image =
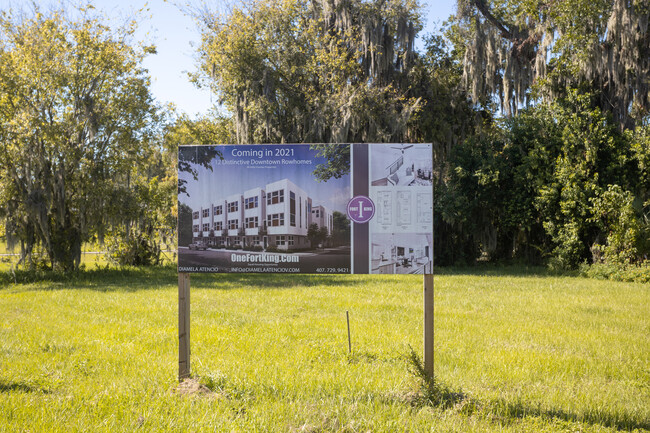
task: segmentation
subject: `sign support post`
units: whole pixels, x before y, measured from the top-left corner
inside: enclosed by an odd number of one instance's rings
[[[423,330],[424,338],[424,369],[430,380],[434,380],[434,293],[433,274],[431,270],[431,273],[425,273],[423,277],[424,317],[424,326]]]
[[[179,317],[179,382],[190,377],[190,273],[178,273]]]

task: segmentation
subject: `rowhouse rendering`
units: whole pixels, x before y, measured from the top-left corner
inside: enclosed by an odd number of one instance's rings
[[[208,203],[193,212],[193,240],[202,242],[211,247],[257,247],[261,249],[272,247],[282,250],[298,250],[312,247],[308,237],[308,229],[311,224],[326,228],[328,234],[332,234],[333,224],[332,211],[321,205],[314,206],[312,200],[306,192],[286,178],[265,185],[228,196],[213,203]]]

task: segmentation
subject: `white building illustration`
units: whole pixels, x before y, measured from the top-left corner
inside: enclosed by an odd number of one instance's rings
[[[312,208],[312,222],[317,224],[319,228],[322,227],[327,227],[328,233],[332,234],[333,224],[333,216],[331,211],[325,207],[321,205]]]
[[[280,250],[302,249],[311,247],[307,235],[310,224],[315,223],[320,227],[327,227],[328,234],[332,234],[333,224],[332,212],[323,206],[312,207],[312,200],[307,193],[288,179],[283,179],[257,188],[247,190],[240,194],[235,194],[201,208],[193,212],[193,241],[201,240],[213,247],[259,247],[263,249],[274,247]]]

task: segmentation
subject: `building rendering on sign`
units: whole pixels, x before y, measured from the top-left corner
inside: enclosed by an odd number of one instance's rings
[[[193,212],[193,240],[202,242],[212,247],[258,247],[262,250],[272,246],[280,250],[302,249],[311,247],[307,234],[310,225],[314,223],[321,227],[326,227],[329,234],[332,234],[333,222],[332,212],[323,206],[312,206],[312,200],[307,193],[288,179],[283,179],[271,183],[220,199],[213,203],[208,203]]]
[[[333,225],[333,214],[325,207],[321,205],[313,207],[311,213],[312,223],[316,223],[319,228],[326,227],[328,231],[328,233],[332,233]]]

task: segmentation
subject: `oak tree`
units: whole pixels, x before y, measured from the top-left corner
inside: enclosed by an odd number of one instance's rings
[[[149,159],[156,120],[156,109],[149,91],[149,78],[142,64],[144,56],[155,51],[153,47],[133,43],[132,39],[136,26],[134,20],[116,28],[108,27],[90,5],[72,11],[58,10],[43,11],[36,5],[31,13],[4,11],[0,15],[0,209],[6,221],[8,241],[20,242],[24,258],[41,246],[53,268],[68,270],[79,267],[82,243],[102,232],[112,222],[118,224],[126,211],[120,205],[120,188],[129,188],[134,171]]]

